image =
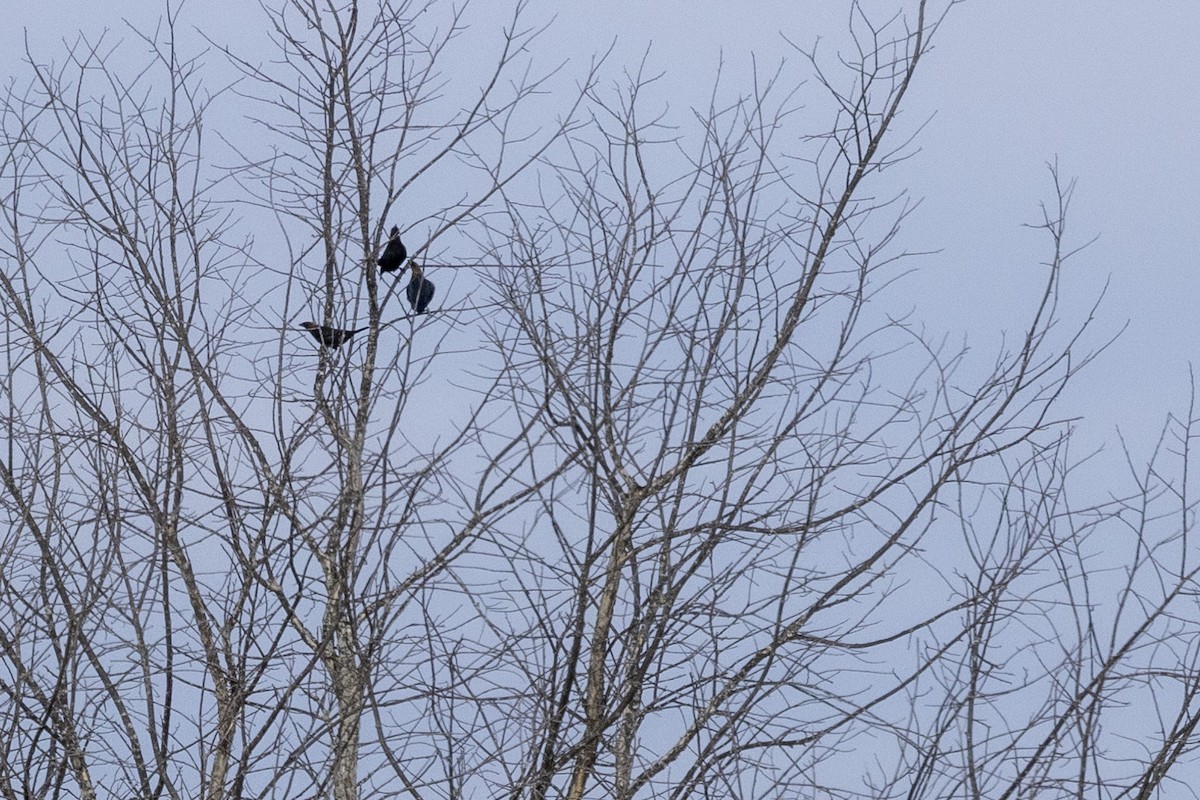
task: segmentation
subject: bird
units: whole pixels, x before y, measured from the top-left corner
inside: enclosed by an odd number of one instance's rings
[[[381,273],[387,273],[402,269],[407,255],[406,248],[400,239],[399,227],[393,226],[390,231],[389,240],[383,252],[378,259],[378,265]]]
[[[313,335],[322,346],[330,348],[336,348],[345,343],[357,333],[367,329],[366,327],[350,330],[334,328],[330,326],[318,325],[312,322],[304,322],[300,326]]]
[[[414,259],[410,261],[412,276],[406,290],[407,299],[416,313],[420,314],[425,312],[431,301],[435,290],[434,284],[423,276],[422,269]]]

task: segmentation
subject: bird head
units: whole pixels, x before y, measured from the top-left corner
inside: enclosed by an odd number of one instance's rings
[[[422,270],[418,262],[414,259],[410,259],[409,264],[412,271],[412,277],[419,280],[422,276]]]
[[[391,240],[398,239],[400,233],[398,227],[399,226],[393,226],[390,231],[389,238]]]
[[[318,326],[314,323],[310,321],[308,322],[301,323],[301,327],[309,331],[317,330]]]

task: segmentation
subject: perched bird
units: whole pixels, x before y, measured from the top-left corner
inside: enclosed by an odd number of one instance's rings
[[[366,327],[350,330],[340,329],[329,326],[319,325],[312,322],[305,322],[300,326],[305,329],[325,347],[336,348],[345,343],[357,333],[367,329]]]
[[[381,273],[386,273],[402,269],[407,255],[407,249],[401,241],[398,227],[393,226],[390,232],[389,240],[383,252],[378,259],[378,265]]]
[[[435,288],[433,283],[424,277],[421,268],[416,261],[410,261],[412,276],[406,290],[407,298],[415,312],[419,314],[425,312],[433,297]]]

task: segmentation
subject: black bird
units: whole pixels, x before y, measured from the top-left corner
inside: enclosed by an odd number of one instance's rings
[[[407,249],[401,241],[398,227],[393,226],[390,232],[389,240],[383,252],[378,259],[378,265],[381,273],[387,273],[401,269],[407,256]]]
[[[318,325],[312,322],[305,322],[300,325],[314,336],[323,347],[336,348],[345,343],[357,333],[367,329],[366,327],[350,330],[340,329],[322,325]]]
[[[433,283],[424,277],[421,268],[416,261],[410,261],[412,276],[406,290],[407,298],[415,312],[419,314],[425,312],[433,297],[435,288]]]

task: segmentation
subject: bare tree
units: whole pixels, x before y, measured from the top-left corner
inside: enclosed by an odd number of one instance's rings
[[[1163,796],[1184,781],[1196,722],[1195,567],[1189,553],[1191,420],[1169,423],[1158,454],[1128,490],[1072,501],[1070,426],[1055,404],[1098,345],[1059,308],[1070,188],[1058,180],[1041,224],[1049,248],[1020,333],[988,362],[897,311],[893,286],[922,255],[902,245],[908,196],[886,192],[920,125],[900,116],[949,4],[918,2],[883,20],[850,2],[849,35],[835,53],[795,45],[804,69],[755,70],[750,90],[730,94],[718,75],[709,105],[682,119],[662,109],[647,67],[616,86],[531,61],[541,29],[522,3],[498,30],[468,24],[470,5],[285,2],[263,9],[272,49],[265,57],[191,39],[172,8],[157,31],[78,39],[52,66],[29,54],[29,83],[10,86],[3,105],[1,298],[5,321],[3,507],[8,522],[0,552],[0,792],[6,797],[669,798]],[[375,260],[393,223],[440,288],[429,315],[413,314]],[[363,331],[339,347],[321,347],[298,322]],[[1129,702],[1154,707],[1157,721],[1127,724]],[[131,40],[150,56],[129,67]]]
[[[6,745],[22,768],[4,776],[10,795],[69,791],[143,796],[293,794],[358,797],[368,686],[412,654],[410,643],[390,640],[414,601],[454,557],[530,490],[489,472],[463,480],[454,477],[458,458],[488,457],[479,422],[470,418],[430,450],[409,442],[400,423],[445,336],[414,325],[408,346],[381,351],[383,291],[372,257],[395,201],[415,180],[453,158],[486,168],[490,179],[439,211],[442,230],[487,201],[571,125],[569,114],[550,129],[519,128],[512,120],[540,86],[521,61],[533,36],[518,8],[472,109],[426,121],[444,59],[462,30],[461,10],[423,36],[410,30],[410,18],[439,14],[437,7],[380,8],[361,24],[357,4],[338,9],[296,2],[269,13],[287,78],[242,59],[233,62],[250,78],[215,94],[205,88],[198,61],[184,56],[173,11],[157,35],[143,37],[151,62],[127,81],[117,67],[111,41],[79,39],[56,68],[29,59],[34,81],[24,93],[10,91],[5,108],[7,269],[1,279],[8,322],[8,455],[3,474],[12,532],[6,547],[5,605],[22,611],[3,639],[12,674]],[[276,137],[274,157],[222,173],[212,162],[231,153],[207,132],[215,101],[262,97],[249,107],[261,129]],[[300,342],[289,319],[298,300],[330,324],[362,308],[371,326],[363,348],[347,357]],[[297,250],[258,261],[254,238],[236,238],[256,198],[274,212]],[[445,490],[464,498],[451,517],[424,521],[424,508]],[[316,280],[303,264],[314,251],[321,258]],[[416,338],[436,337],[423,357]],[[251,156],[251,142],[230,142]]]

